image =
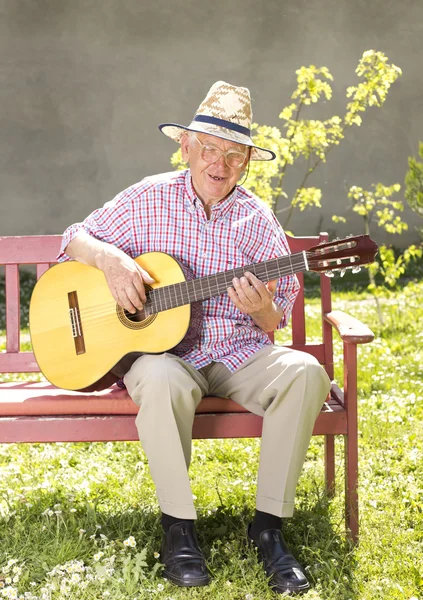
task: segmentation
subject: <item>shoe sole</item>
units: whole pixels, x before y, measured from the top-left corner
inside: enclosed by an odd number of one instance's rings
[[[171,574],[166,571],[163,571],[162,574],[163,577],[180,587],[199,587],[208,585],[210,582],[210,578],[206,577],[195,579],[188,582],[186,580],[178,578]]]
[[[274,591],[278,593],[284,594],[288,593],[290,595],[299,595],[309,590],[310,588],[310,584],[305,585],[294,589],[292,588],[283,588],[276,585],[272,585],[271,581],[268,586]]]

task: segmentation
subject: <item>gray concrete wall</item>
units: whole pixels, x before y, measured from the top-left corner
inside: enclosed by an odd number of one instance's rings
[[[372,48],[383,51],[404,73],[392,89],[383,109],[371,109],[365,114],[363,127],[351,129],[342,145],[330,153],[328,161],[308,182],[324,189],[323,222],[317,209],[297,216],[290,226],[298,234],[315,233],[317,229],[333,229],[330,214],[343,212],[347,188],[352,185],[369,186],[372,182],[403,183],[409,154],[417,153],[418,139],[423,140],[422,86],[423,4],[420,0],[285,0],[216,0],[210,3],[191,0],[156,1],[122,0],[0,0],[0,235],[58,233],[145,175],[170,170],[169,159],[176,145],[156,129],[159,122],[170,120],[187,124],[212,83],[219,79],[251,88],[255,121],[279,126],[278,115],[295,87],[295,69],[307,64],[326,65],[335,77],[333,101],[310,111],[308,115],[317,117],[343,113],[346,88],[357,81],[354,70],[364,50]],[[402,245],[418,238],[413,228],[420,220],[409,211],[405,215],[411,230],[401,240]],[[297,168],[287,176],[286,190],[292,195],[303,171]],[[358,217],[338,233],[361,233]],[[399,243],[397,238],[390,236],[389,241]]]

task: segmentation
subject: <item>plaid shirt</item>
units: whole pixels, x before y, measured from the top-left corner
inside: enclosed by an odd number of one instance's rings
[[[211,219],[207,220],[204,209],[193,188],[189,169],[148,177],[117,195],[114,199],[92,213],[83,222],[70,226],[64,233],[59,261],[69,260],[63,250],[81,229],[100,240],[115,245],[133,258],[150,251],[167,252],[189,268],[196,278],[285,255],[289,252],[284,232],[272,212],[250,192],[242,187],[236,187],[230,196],[213,206]],[[200,341],[182,357],[198,370],[213,361],[222,362],[232,373],[248,358],[263,347],[271,343],[267,335],[254,322],[250,316],[244,314],[235,307],[226,293],[203,302],[203,326]],[[279,279],[274,300],[283,310],[283,317],[278,328],[284,327],[288,322],[299,287],[296,275]]]

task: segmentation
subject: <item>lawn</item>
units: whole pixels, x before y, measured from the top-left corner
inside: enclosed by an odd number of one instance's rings
[[[255,556],[245,543],[245,528],[253,513],[259,439],[195,441],[190,474],[199,514],[198,531],[214,579],[208,588],[180,589],[160,578],[160,528],[157,503],[144,452],[138,443],[0,445],[0,597],[34,600],[66,599],[161,600],[195,599],[262,600],[274,598]],[[360,543],[354,548],[344,534],[343,511],[341,440],[338,440],[337,495],[330,502],[324,494],[322,438],[316,437],[312,440],[298,490],[295,516],[285,523],[286,537],[298,558],[307,566],[313,588],[303,597],[307,600],[414,600],[423,598],[423,335],[423,280],[406,282],[400,291],[383,299],[384,326],[378,322],[373,299],[365,291],[340,289],[335,293],[334,308],[346,310],[368,324],[376,334],[375,342],[359,348],[359,375]],[[307,305],[308,329],[312,337],[319,334],[318,304],[312,287]],[[335,350],[338,377],[342,356],[342,346],[337,342]]]

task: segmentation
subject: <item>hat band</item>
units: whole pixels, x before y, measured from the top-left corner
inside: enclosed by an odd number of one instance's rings
[[[196,115],[192,121],[207,123],[223,127],[237,132],[247,136],[251,137],[250,129],[247,128],[232,122],[221,119],[215,117],[204,115]]]

